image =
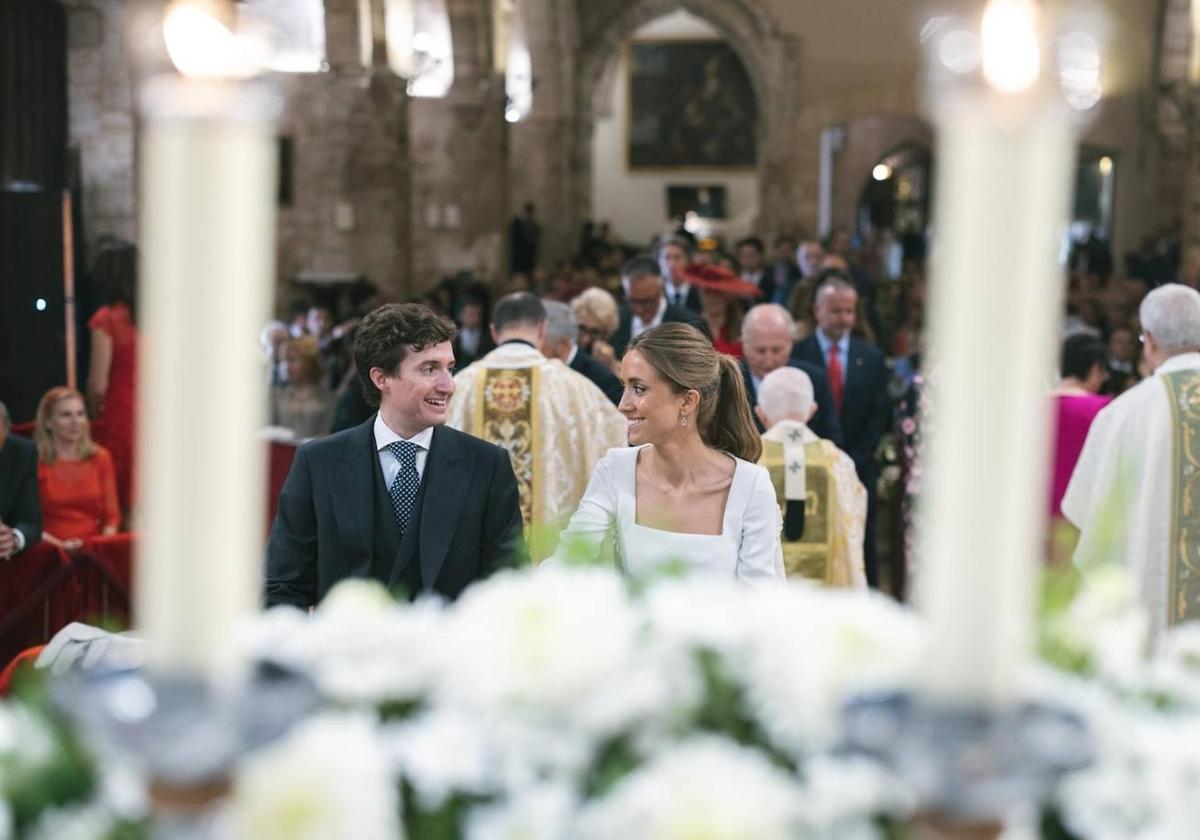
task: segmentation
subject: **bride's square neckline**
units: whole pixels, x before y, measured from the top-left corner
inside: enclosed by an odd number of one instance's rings
[[[737,477],[739,465],[737,458],[726,452],[721,453],[732,460],[734,466],[721,514],[721,531],[716,534],[705,534],[701,533],[677,531],[653,527],[639,522],[638,489],[637,471],[642,453],[650,444],[645,444],[637,448],[633,463],[633,474],[632,478],[633,498],[633,513],[632,524],[637,527],[652,532],[677,536],[712,539],[725,537],[728,529],[727,520],[730,501],[732,497]]]

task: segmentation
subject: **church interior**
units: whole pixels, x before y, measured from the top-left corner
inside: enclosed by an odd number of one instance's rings
[[[1200,322],[1200,0],[0,0],[0,838],[510,838],[1172,840],[1194,837],[1200,784]],[[474,548],[464,589],[439,576],[497,515],[472,493],[491,463],[440,426],[498,448],[524,553],[510,565]],[[743,462],[766,489],[774,596],[749,570],[749,529],[734,537],[736,589],[690,571],[738,527]],[[624,447],[665,454],[634,458],[627,497],[614,490],[601,570],[576,568],[571,540]],[[374,494],[349,504],[353,459],[333,447],[373,429]],[[704,452],[733,457],[714,521],[700,526]],[[406,358],[446,345],[423,399],[402,389]],[[389,356],[370,356],[386,316],[427,331]],[[632,570],[657,534],[693,539],[644,579]],[[394,509],[399,529],[348,548],[336,541]],[[391,424],[390,405],[425,419],[406,432]],[[661,375],[670,397],[648,393],[640,363]],[[452,482],[443,463],[479,457]],[[312,567],[276,564],[285,547]],[[22,494],[40,495],[34,530]],[[701,357],[716,373],[686,382]],[[668,397],[675,422],[653,425]],[[674,472],[667,453],[692,445]]]

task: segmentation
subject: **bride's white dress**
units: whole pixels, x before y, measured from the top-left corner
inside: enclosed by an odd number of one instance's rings
[[[704,535],[669,532],[636,523],[636,468],[641,447],[612,449],[598,462],[580,505],[561,536],[556,560],[567,556],[594,561],[611,559],[617,566],[633,576],[641,576],[671,564],[681,564],[686,571],[749,581],[784,579],[784,570],[780,534],[783,521],[767,469],[737,458],[720,535]]]

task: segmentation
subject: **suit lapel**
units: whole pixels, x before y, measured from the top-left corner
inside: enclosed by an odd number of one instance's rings
[[[861,344],[855,339],[851,338],[848,344],[848,357],[843,401],[845,404],[846,396],[859,387],[863,377],[864,357]]]
[[[420,568],[424,588],[432,589],[440,573],[456,528],[470,478],[470,464],[465,459],[465,451],[454,432],[440,426],[435,428],[426,465],[424,495],[420,523]]]
[[[373,430],[375,415],[359,426],[348,440],[341,454],[342,468],[334,471],[330,483],[334,513],[342,543],[351,546],[364,556],[371,556],[373,542],[374,484],[379,478],[374,465],[377,460]]]

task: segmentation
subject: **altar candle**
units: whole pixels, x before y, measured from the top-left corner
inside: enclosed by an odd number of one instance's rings
[[[261,588],[266,454],[255,432],[264,425],[266,398],[256,334],[268,316],[274,269],[276,157],[273,129],[276,101],[269,89],[237,80],[166,75],[150,80],[142,95],[140,236],[142,241],[140,277],[139,529],[135,590],[136,626],[150,644],[152,667],[158,672],[214,677],[231,664],[237,625],[254,611]]]
[[[938,160],[930,298],[930,349],[928,360],[932,429],[927,441],[918,522],[918,601],[927,618],[930,637],[926,689],[934,699],[981,704],[1003,703],[1013,698],[1020,667],[1031,656],[1036,569],[1044,550],[1051,414],[1047,387],[1053,380],[1065,276],[1061,252],[1068,219],[1075,154],[1075,121],[1059,90],[1044,83],[1034,7],[1023,0],[996,0],[986,9],[981,39],[983,80],[955,79],[933,94]],[[971,33],[957,32],[935,60],[953,62],[969,59]]]

